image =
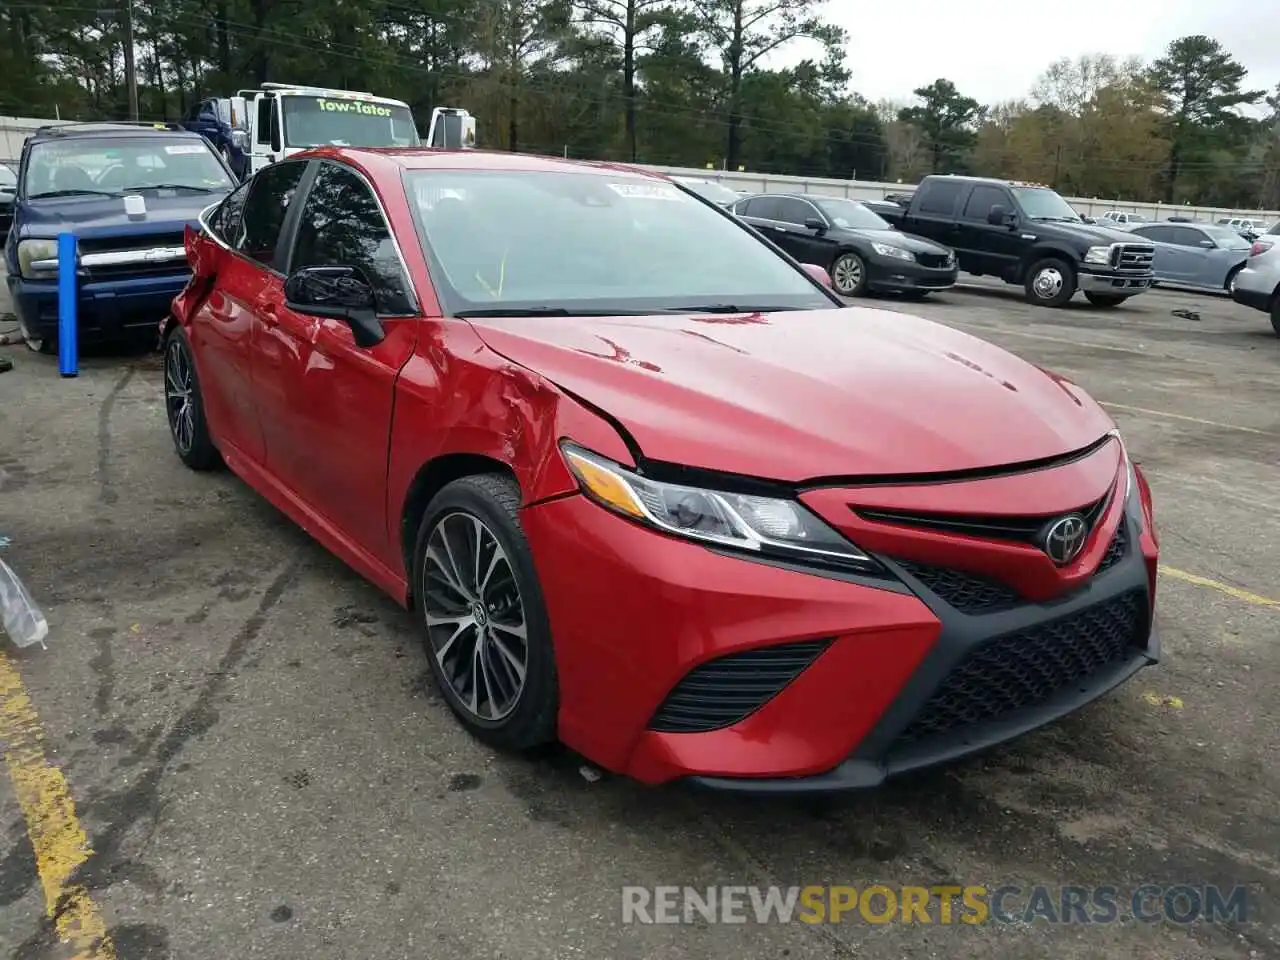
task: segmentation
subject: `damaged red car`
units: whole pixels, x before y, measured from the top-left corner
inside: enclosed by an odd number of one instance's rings
[[[420,620],[430,666],[453,713],[482,740],[517,751],[558,739],[601,767],[653,784],[680,779],[739,791],[828,791],[876,786],[887,777],[982,750],[1053,721],[1106,693],[1160,657],[1153,616],[1158,547],[1148,486],[1106,413],[1077,386],[965,333],[904,314],[847,306],[807,269],[727,213],[668,179],[629,168],[484,152],[323,148],[269,166],[207,212],[186,240],[193,276],[162,327],[166,405],[176,454],[194,470],[223,464]]]

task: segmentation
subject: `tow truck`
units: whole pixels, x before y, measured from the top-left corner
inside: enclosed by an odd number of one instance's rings
[[[417,146],[422,144],[408,104],[368,92],[269,82],[256,89],[241,89],[233,97],[209,98],[196,104],[180,125],[205,136],[241,179],[285,157],[318,145],[379,146]],[[475,119],[463,108],[437,107],[433,110],[425,144],[442,149],[470,149],[475,147]]]

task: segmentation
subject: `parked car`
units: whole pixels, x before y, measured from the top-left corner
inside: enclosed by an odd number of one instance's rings
[[[1150,241],[1155,248],[1154,271],[1157,282],[1230,292],[1236,277],[1248,258],[1251,244],[1233,229],[1223,226],[1204,224],[1149,223],[1132,227],[1130,233]]]
[[[1083,224],[1074,209],[1052,189],[1039,185],[985,178],[936,175],[925,177],[907,207],[884,217],[902,230],[950,245],[957,253],[960,269],[970,274],[1000,277],[1007,283],[1022,285],[1029,302],[1048,307],[1062,307],[1080,290],[1095,307],[1111,308],[1147,290],[1151,284],[1154,250],[1151,244],[1113,228]]]
[[[954,253],[947,247],[899,231],[859,201],[810,195],[763,194],[740,200],[732,209],[738,216],[799,261],[818,265],[828,269],[835,290],[845,297],[861,296],[869,291],[892,291],[919,298],[955,286],[958,270]]]
[[[1146,218],[1136,213],[1114,210],[1106,212],[1096,219],[1097,222],[1113,226],[1128,228],[1140,224],[1148,222]]]
[[[1238,217],[1220,218],[1217,224],[1229,227],[1243,237],[1251,242],[1261,235],[1265,234],[1269,229],[1269,225],[1263,220],[1258,218]]]
[[[1280,337],[1280,243],[1270,242],[1263,238],[1253,244],[1252,253],[1244,268],[1237,274],[1231,292],[1232,297],[1235,302],[1269,314],[1273,328]],[[1280,224],[1272,228],[1271,237],[1280,232]]]
[[[14,204],[17,186],[17,175],[13,168],[6,163],[0,163],[0,236],[6,236],[12,224]]]
[[[58,332],[58,234],[68,231],[76,235],[78,280],[77,317],[80,340],[111,340],[140,334],[153,337],[157,324],[190,276],[183,239],[186,227],[197,222],[202,208],[228,194],[235,184],[233,175],[206,139],[196,133],[122,124],[66,124],[38,129],[23,145],[13,223],[5,248],[7,282],[21,331],[31,349],[53,352]]]
[[[900,312],[852,308],[748,226],[697,201],[663,178],[639,171],[502,153],[373,150],[326,147],[274,163],[205,214],[187,237],[194,274],[164,325],[164,400],[176,456],[194,470],[223,463],[418,619],[441,696],[472,734],[503,749],[524,749],[558,739],[599,767],[654,783],[686,778],[729,789],[795,791],[863,788],[1009,740],[1103,695],[1160,657],[1154,615],[1158,545],[1148,485],[1106,412],[1076,385],[966,333]]]
[[[740,198],[740,194],[715,180],[680,176],[674,176],[673,179],[692,192],[724,208],[731,208]]]

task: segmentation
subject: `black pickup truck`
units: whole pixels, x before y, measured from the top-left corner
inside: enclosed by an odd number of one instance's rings
[[[948,175],[926,176],[906,204],[876,203],[875,211],[903,231],[933,240],[955,250],[961,270],[972,275],[998,277],[1008,283],[1024,285],[1028,302],[1049,307],[1062,307],[1079,289],[1095,307],[1114,307],[1152,287],[1154,246],[1122,231],[1086,224],[1062,197],[1048,187],[994,179]]]

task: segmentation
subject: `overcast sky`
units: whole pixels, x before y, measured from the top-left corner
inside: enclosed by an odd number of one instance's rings
[[[847,64],[852,73],[851,88],[869,99],[909,100],[912,90],[942,77],[952,80],[961,92],[986,104],[1025,96],[1040,73],[1054,60],[1091,53],[1111,53],[1121,58],[1135,54],[1149,61],[1161,55],[1170,41],[1189,34],[1204,34],[1216,39],[1248,69],[1250,87],[1272,91],[1280,80],[1280,0],[1157,0],[1148,3],[1119,0],[1077,0],[1057,6],[1008,0],[908,0],[894,4],[861,0],[827,0],[823,16],[848,31]],[[788,47],[772,65],[781,66],[814,54],[807,43]]]

